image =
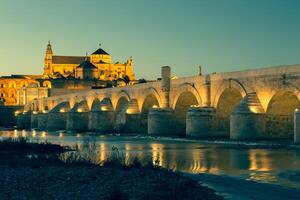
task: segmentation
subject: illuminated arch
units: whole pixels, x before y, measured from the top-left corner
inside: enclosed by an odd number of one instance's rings
[[[90,110],[86,100],[83,100],[77,103],[75,103],[75,104],[71,110],[73,112],[89,112]]]
[[[226,89],[231,88],[236,89],[242,96],[242,97],[246,96],[248,92],[247,92],[245,87],[238,81],[234,79],[227,79],[223,81],[222,82],[219,87],[216,91],[217,91],[213,99],[212,100],[212,106],[216,108],[218,104],[220,98],[223,93]]]
[[[52,85],[50,81],[44,81],[43,83],[43,87],[52,88]]]
[[[234,110],[236,106],[240,103],[243,98],[243,94],[241,94],[241,91],[234,87],[229,87],[222,91],[222,92],[218,98],[218,101],[216,107],[216,129],[221,132],[228,134],[229,134],[230,126],[230,116],[231,114]]]
[[[99,99],[97,98],[95,98],[92,103],[91,110],[92,111],[100,111],[100,107],[101,103]]]
[[[181,134],[183,135],[185,134],[186,126],[186,118],[188,110],[192,105],[198,105],[200,104],[199,101],[201,102],[202,101],[198,99],[192,91],[185,91],[181,93],[180,94],[176,100],[176,104],[174,108],[174,119],[175,121],[174,126],[176,126],[176,127],[177,134]]]
[[[71,107],[70,108],[70,104],[67,100],[66,102],[62,102],[55,106],[50,112],[66,112],[70,111]]]
[[[159,94],[155,88],[151,87],[146,89],[142,92],[141,92],[140,96],[139,100],[140,98],[140,109],[141,111],[147,97],[151,95],[155,97],[157,101],[157,104],[155,104],[159,107],[161,107],[162,104],[160,95]]]
[[[117,106],[121,98],[124,99],[126,99],[129,103],[130,99],[130,96],[128,92],[124,90],[121,90],[121,91],[116,94],[116,95],[111,98],[112,102],[112,103],[114,110],[117,110]]]
[[[199,93],[193,85],[194,84],[187,83],[183,83],[185,84],[180,85],[178,89],[174,92],[176,92],[176,96],[174,97],[173,104],[171,107],[174,109],[175,109],[177,102],[179,98],[182,94],[187,92],[193,94],[193,95],[196,99],[197,100],[196,104],[199,105],[203,104],[202,103],[202,100],[200,95]]]
[[[294,115],[294,111],[300,107],[299,95],[299,91],[297,94],[293,91],[285,91],[281,90],[274,93],[269,102],[267,108],[266,112],[267,116],[267,132],[271,134],[272,137],[284,137],[284,138],[288,137],[292,137],[293,133]]]

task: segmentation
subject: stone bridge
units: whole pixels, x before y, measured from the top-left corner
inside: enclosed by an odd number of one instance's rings
[[[35,128],[49,130],[61,130],[111,132],[116,131],[130,133],[145,133],[163,135],[185,135],[193,137],[229,137],[233,139],[257,139],[280,138],[292,138],[294,134],[295,140],[300,140],[294,132],[299,130],[294,122],[297,118],[297,110],[300,105],[300,92],[299,88],[300,82],[300,65],[290,65],[250,70],[202,75],[170,80],[170,67],[162,67],[162,79],[159,81],[133,85],[129,86],[103,89],[97,89],[65,95],[36,100],[25,107],[25,112],[18,117],[18,127],[23,128]]]

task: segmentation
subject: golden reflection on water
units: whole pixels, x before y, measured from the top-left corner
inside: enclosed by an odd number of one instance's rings
[[[270,173],[269,173],[272,169],[270,162],[269,152],[265,150],[260,149],[260,150],[255,149],[251,149],[250,151],[249,149],[249,159],[250,163],[249,170],[252,171],[249,175],[247,179],[250,180],[268,182],[274,182],[278,179],[277,178],[274,174]]]
[[[41,134],[41,138],[43,138],[43,139],[47,137],[47,133],[44,131],[42,131]]]
[[[206,156],[207,152],[205,152],[205,150],[196,149],[192,149],[192,162],[188,170],[187,168],[187,171],[194,173],[205,173],[203,172],[215,173],[215,174],[219,172],[219,170],[218,166],[213,164],[215,162],[211,162],[210,164],[208,157]]]
[[[249,150],[249,155],[250,165],[249,170],[254,171],[261,171],[266,172],[270,171],[270,161],[268,155],[268,151],[259,149],[261,150],[252,149],[254,150]]]
[[[247,179],[248,180],[258,181],[263,182],[276,182],[277,180],[277,176],[274,175],[274,174],[263,172],[264,173],[254,172],[252,173],[250,173]]]
[[[26,137],[27,135],[26,130],[22,130],[21,135],[22,137]]]
[[[163,151],[163,144],[159,144],[154,143],[150,144],[151,150],[152,148],[151,154],[152,152],[152,161],[153,165],[160,166],[160,167],[164,167],[166,166],[162,163],[164,163],[163,160],[164,162]]]
[[[131,140],[127,138],[125,143],[122,137],[118,138],[114,137],[95,137],[95,140],[89,140],[90,143],[85,144],[85,139],[90,137],[83,134],[78,134],[70,135],[61,133],[57,134],[53,134],[45,132],[38,132],[33,130],[32,132],[15,130],[15,131],[2,131],[0,137],[13,137],[11,138],[26,137],[41,141],[47,140],[65,145],[77,145],[79,152],[86,148],[91,149],[95,149],[96,158],[100,163],[108,159],[111,154],[113,146],[116,146],[121,156],[125,158],[125,163],[128,164],[135,158],[141,161],[150,161],[155,165],[170,169],[194,173],[203,173],[222,174],[240,176],[250,180],[268,182],[274,182],[278,181],[278,176],[276,173],[286,170],[298,170],[300,166],[299,152],[295,151],[264,149],[239,149],[227,147],[215,148],[216,145],[204,145],[199,143],[171,142],[148,140]]]
[[[16,130],[14,130],[13,137],[14,138],[20,137],[19,136],[18,131]]]
[[[130,144],[126,143],[125,146],[125,164],[128,165],[130,164],[131,152],[130,153],[131,149],[132,149]]]
[[[36,131],[34,130],[32,130],[32,137],[35,138],[36,136]]]
[[[100,143],[99,152],[99,159],[100,163],[103,163],[107,158],[107,152],[106,145],[104,143]]]

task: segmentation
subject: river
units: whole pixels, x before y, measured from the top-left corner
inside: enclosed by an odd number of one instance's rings
[[[199,180],[203,180],[207,185],[212,187],[221,193],[227,195],[229,199],[259,199],[245,196],[244,194],[232,194],[235,192],[230,190],[230,184],[240,187],[245,184],[244,188],[258,192],[258,188],[264,188],[278,192],[278,188],[287,194],[300,192],[300,146],[293,145],[291,141],[280,141],[240,142],[235,142],[227,140],[197,140],[181,138],[155,138],[147,136],[126,136],[96,135],[87,133],[75,134],[61,132],[57,132],[19,131],[0,131],[0,138],[10,138],[25,137],[34,142],[48,142],[83,149],[86,144],[93,147],[97,161],[105,161],[112,153],[112,147],[116,147],[125,160],[129,162],[135,158],[142,160],[148,160],[162,167],[182,172],[189,175],[194,174],[198,174]],[[259,197],[261,197],[266,191],[262,190]],[[242,192],[241,188],[236,192]],[[218,180],[222,176],[222,181]],[[270,199],[265,195],[266,198],[261,199]],[[277,199],[275,195],[272,199]]]

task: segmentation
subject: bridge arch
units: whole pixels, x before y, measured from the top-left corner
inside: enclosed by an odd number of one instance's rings
[[[53,99],[51,100],[52,99],[48,100],[47,100],[45,104],[44,110],[52,110],[55,106],[59,104],[59,102]]]
[[[156,102],[157,100],[156,105],[157,107],[161,107],[161,98],[158,92],[155,88],[151,87],[149,88],[148,88],[141,92],[141,93],[138,99],[139,99],[140,110],[142,110],[146,100],[148,99],[146,98],[152,97],[154,98],[155,96]]]
[[[190,83],[183,83],[183,84],[179,86],[179,87],[176,91],[175,90],[176,94],[174,98],[173,103],[171,107],[173,109],[175,109],[177,103],[179,98],[182,97],[182,94],[191,94],[195,97],[197,102],[196,101],[195,105],[200,105],[202,104],[202,100],[200,95],[196,88]]]
[[[220,134],[223,135],[229,135],[230,127],[230,116],[232,112],[233,112],[235,108],[240,102],[243,98],[245,94],[246,95],[244,90],[240,90],[234,87],[229,87],[225,89],[224,89],[218,98],[218,101],[215,107],[216,107],[216,119],[215,121],[216,125],[215,127]]]
[[[240,93],[242,97],[246,96],[248,92],[245,87],[244,87],[242,83],[235,79],[227,79],[223,81],[222,82],[218,88],[217,89],[213,99],[212,100],[212,106],[216,108],[218,106],[219,100],[222,94],[223,94],[226,89],[230,88],[234,89]]]
[[[277,138],[286,138],[291,137],[293,136],[294,112],[296,109],[300,108],[299,91],[288,90],[284,91],[285,90],[275,91],[271,98],[268,104],[266,112],[267,116],[267,128],[266,126],[267,131],[270,135],[271,136]]]
[[[174,99],[173,110],[174,108],[174,121],[176,126],[177,134],[185,134],[186,126],[186,118],[187,112],[190,106],[195,105],[201,105],[202,101],[200,96],[198,92],[191,84],[186,83],[182,85],[180,89],[180,93],[177,94]]]
[[[66,112],[70,111],[71,107],[70,108],[70,103],[67,101],[63,101],[65,102],[62,102],[58,104],[51,110],[49,111],[52,112]]]
[[[143,132],[147,132],[148,122],[148,114],[151,108],[156,107],[160,107],[161,105],[161,100],[159,95],[155,89],[154,88],[150,88],[143,92],[143,98],[141,106],[141,127],[143,127],[142,133]]]
[[[116,94],[116,95],[111,97],[111,100],[114,110],[117,110],[118,102],[119,104],[120,99],[125,99],[129,102],[131,98],[129,94],[126,90],[121,90],[121,91]]]
[[[117,102],[116,101],[115,112],[116,119],[115,117],[116,122],[115,125],[117,130],[121,130],[125,124],[126,122],[126,111],[128,107],[130,99],[129,96],[125,95],[121,95]]]
[[[100,111],[101,109],[101,100],[100,102],[99,98],[94,98],[96,99],[93,99],[91,107],[91,111]]]
[[[71,110],[73,112],[89,112],[90,110],[88,104],[86,100],[82,100],[79,102],[75,103],[75,104]]]

